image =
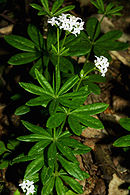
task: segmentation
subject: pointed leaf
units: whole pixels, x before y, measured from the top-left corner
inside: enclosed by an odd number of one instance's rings
[[[23,115],[29,112],[30,112],[30,108],[28,106],[24,105],[21,106],[16,109],[14,114],[17,115]]]
[[[31,3],[30,6],[37,10],[42,11],[43,9],[40,5],[33,3]]]
[[[56,177],[51,177],[43,187],[41,193],[41,195],[50,195],[50,194],[52,191],[54,186],[55,178]]]
[[[48,28],[47,41],[47,47],[48,51],[51,50],[53,44],[53,48],[57,41],[57,34],[56,29],[49,26]],[[56,53],[57,53],[57,52],[56,51]]]
[[[130,131],[130,118],[121,118],[120,121],[119,121],[121,126],[125,129],[129,131]]]
[[[61,88],[58,94],[59,95],[63,94],[70,90],[79,80],[79,79],[78,75],[76,75],[67,80]]]
[[[59,9],[62,4],[63,4],[64,0],[55,0],[55,2],[53,4],[51,12],[54,13]]]
[[[99,36],[100,32],[100,26],[99,21],[94,17],[92,17],[88,19],[90,20],[87,21],[86,27],[86,30],[91,39],[92,41],[94,37],[95,39]]]
[[[45,185],[48,181],[53,175],[53,171],[49,166],[48,168],[45,164],[44,166],[41,173],[41,180],[43,185]]]
[[[66,6],[55,13],[54,16],[57,16],[61,14],[62,13],[68,12],[69,11],[75,8],[75,6],[73,5],[69,5],[71,6]]]
[[[84,128],[80,123],[79,119],[77,117],[70,115],[68,118],[68,122],[70,127],[75,134],[79,136],[81,135],[82,131]]]
[[[31,135],[21,136],[17,138],[17,139],[21,141],[30,142],[35,142],[48,139],[49,140],[53,140],[51,139],[53,138],[42,135],[38,134],[29,134]]]
[[[56,113],[50,116],[47,122],[47,127],[51,128],[55,128],[61,125],[62,122],[65,121],[66,117],[66,114],[64,113],[59,113],[61,112],[57,113]]]
[[[49,146],[48,151],[48,164],[50,168],[54,169],[56,157],[57,149],[56,148],[56,144],[54,142]]]
[[[52,97],[46,94],[44,96],[40,96],[36,98],[34,98],[30,100],[27,102],[26,101],[26,105],[31,106],[40,106],[40,105],[44,107],[46,107],[48,104],[52,99]]]
[[[13,160],[11,164],[12,165],[16,163],[29,161],[32,160],[36,159],[37,158],[39,154],[37,156],[36,152],[35,154],[30,156],[22,154],[21,154],[15,158]]]
[[[4,37],[7,42],[14,47],[23,51],[33,52],[37,51],[35,49],[35,47],[34,43],[26,38],[22,37],[23,36],[13,35],[7,35]]]
[[[116,140],[113,144],[115,147],[129,147],[130,145],[130,135],[125,135],[127,136],[123,136]]]
[[[62,180],[58,177],[56,177],[56,182],[55,183],[57,194],[58,195],[65,195],[65,190]]]
[[[38,53],[29,53],[25,52],[27,53],[20,53],[13,56],[9,59],[8,63],[12,65],[20,65],[29,63],[39,58],[41,54],[37,52]]]
[[[6,150],[7,152],[7,150],[3,141],[0,141],[0,155],[3,154]]]
[[[83,192],[82,186],[79,184],[79,182],[72,178],[67,176],[61,176],[62,179],[69,185],[70,185],[70,186],[73,190],[79,194],[82,194]]]
[[[49,7],[48,0],[40,0],[44,8],[48,13],[49,11]]]

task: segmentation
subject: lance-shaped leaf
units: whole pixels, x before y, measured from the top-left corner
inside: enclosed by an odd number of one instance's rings
[[[33,160],[37,158],[39,154],[35,154],[37,153],[34,154],[29,156],[27,155],[21,154],[15,158],[13,160],[11,164],[12,165],[16,163],[29,161]]]
[[[110,105],[103,103],[95,103],[91,104],[85,105],[79,108],[78,108],[70,113],[74,114],[77,113],[83,114],[86,115],[84,114],[89,115],[93,115],[98,114],[102,112],[107,109],[107,107]]]
[[[53,44],[53,46],[56,44],[57,40],[57,36],[56,29],[55,28],[51,28],[49,25],[48,29],[47,40],[47,47],[48,51],[51,50]]]
[[[49,146],[48,151],[48,164],[50,168],[54,169],[56,157],[57,149],[56,148],[56,144],[54,142]]]
[[[37,143],[29,150],[28,155],[30,156],[35,154],[39,154],[39,153],[43,152],[44,149],[50,144],[51,140],[43,140],[41,141],[40,141]]]
[[[42,11],[43,9],[40,5],[33,3],[31,3],[30,6],[37,10]]]
[[[54,92],[50,84],[42,74],[36,69],[35,70],[36,77],[39,83],[45,91],[51,94],[54,94]]]
[[[36,85],[29,83],[21,82],[19,83],[21,87],[22,87],[27,91],[33,94],[39,95],[43,95],[46,94],[51,95],[51,94],[47,92],[42,88]]]
[[[53,177],[49,178],[45,185],[43,187],[41,193],[41,195],[50,195],[50,194],[52,191],[54,186],[55,178],[56,177]]]
[[[32,40],[39,48],[43,48],[44,42],[43,36],[42,35],[37,27],[31,24],[29,24],[28,27],[28,34]]]
[[[86,80],[90,82],[94,82],[101,83],[99,82],[103,83],[101,82],[106,82],[106,78],[101,76],[102,75],[95,74],[93,74],[88,76],[87,75]]]
[[[69,11],[75,8],[75,6],[73,5],[69,5],[71,6],[66,6],[55,13],[54,16],[57,16],[61,14],[62,13],[68,12]]]
[[[45,10],[45,11],[49,12],[49,5],[48,0],[40,0]]]
[[[79,79],[78,75],[76,75],[72,77],[64,83],[64,84],[61,88],[58,94],[59,95],[63,94],[70,90],[79,80]]]
[[[97,0],[98,5],[103,12],[104,12],[104,5],[103,0]]]
[[[72,130],[75,134],[80,136],[82,132],[82,130],[86,129],[85,128],[84,126],[80,124],[80,120],[76,117],[71,115],[69,115],[68,120],[69,125]]]
[[[43,128],[30,123],[27,121],[22,120],[22,124],[30,131],[36,134],[40,134],[48,137],[51,137],[51,135],[44,129]]]
[[[6,150],[7,152],[7,150],[3,141],[0,141],[0,155],[3,154]]]
[[[39,134],[29,134],[31,135],[21,136],[17,138],[17,139],[21,141],[30,142],[35,142],[43,140],[48,140],[46,139],[51,140],[53,139],[50,137]]]
[[[30,112],[30,108],[28,106],[24,105],[23,105],[19,107],[15,110],[15,115],[23,115],[29,112]]]
[[[65,121],[66,119],[66,114],[64,113],[58,112],[60,113],[56,113],[50,116],[47,122],[47,127],[51,128],[55,128],[61,125],[61,123]]]
[[[55,2],[53,4],[51,12],[54,13],[58,10],[61,5],[63,4],[64,0],[55,0]]]
[[[92,41],[94,38],[94,40],[99,36],[100,32],[100,26],[99,21],[94,17],[92,17],[88,19],[86,26],[86,30]]]
[[[28,52],[24,53],[25,52],[21,53],[20,53],[13,56],[9,59],[8,63],[12,65],[20,65],[29,63],[37,59],[41,56],[40,52],[26,53]]]
[[[49,179],[53,176],[53,171],[49,166],[48,168],[45,164],[43,168],[42,167],[41,178],[42,184],[45,185]]]
[[[43,155],[39,155],[39,157],[31,162],[27,167],[25,172],[24,179],[26,180],[30,178],[36,174],[43,166],[44,164],[44,160]]]
[[[116,140],[113,144],[115,147],[129,147],[130,145],[130,135],[125,135],[127,136],[123,136]]]
[[[35,73],[35,69],[39,70],[39,72],[43,73],[43,61],[41,57],[38,61],[37,59],[37,61],[32,67],[29,72],[30,75],[34,78],[36,78]]]
[[[23,36],[13,35],[7,35],[4,37],[7,42],[14,47],[20,50],[25,51],[32,52],[36,52],[35,48],[35,44],[31,41],[26,38],[22,37]]]
[[[50,96],[46,94],[43,95],[45,96],[40,96],[36,98],[30,99],[27,103],[26,101],[26,105],[31,106],[41,106],[46,107],[51,100],[53,99],[52,96]]]
[[[49,111],[50,115],[54,115],[52,114],[56,113],[57,110],[59,105],[59,99],[57,98],[58,99],[53,99],[50,104],[49,107]]]
[[[130,118],[121,118],[119,122],[122,127],[127,130],[130,131]]]
[[[78,164],[78,162],[76,158],[73,154],[72,150],[68,147],[64,145],[63,146],[61,142],[57,142],[56,145],[61,153],[69,160],[73,162]]]
[[[65,190],[62,180],[61,181],[60,177],[56,177],[56,181],[55,184],[56,190],[58,195],[65,195]]]
[[[128,43],[125,43],[111,40],[110,42],[110,40],[108,41],[103,42],[105,41],[101,42],[99,42],[95,44],[95,47],[99,47],[101,49],[109,50],[113,51],[124,50],[128,48]]]
[[[58,155],[58,159],[63,167],[69,174],[78,179],[81,180],[85,179],[85,177],[82,170],[80,169],[78,165],[66,160],[67,159],[65,159],[60,155]]]
[[[79,182],[72,178],[68,176],[60,176],[69,186],[70,184],[70,186],[73,190],[79,194],[82,194],[83,192],[82,186],[79,184]]]

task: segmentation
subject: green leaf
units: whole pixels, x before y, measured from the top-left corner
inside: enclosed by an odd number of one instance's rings
[[[50,84],[49,82],[48,84],[48,82],[44,76],[36,69],[35,70],[36,77],[39,83],[45,91],[51,94],[54,94],[54,92]]]
[[[80,114],[80,113],[88,115],[93,115],[98,114],[106,110],[109,105],[104,103],[95,103],[91,104],[85,105],[71,112],[71,114],[77,113]]]
[[[25,180],[29,179],[33,176],[42,168],[44,164],[44,160],[43,155],[41,155],[36,159],[34,160],[30,163],[29,164],[26,169],[24,177]]]
[[[102,75],[93,74],[91,75],[90,75],[86,77],[87,81],[92,82],[98,82],[99,83],[106,82],[106,78],[101,76]]]
[[[45,96],[40,96],[36,98],[34,98],[30,100],[26,103],[26,105],[31,106],[41,106],[46,107],[48,104],[52,99],[52,97],[46,94],[43,95]]]
[[[6,150],[7,152],[7,150],[3,141],[0,141],[0,155],[3,154]]]
[[[107,13],[107,14],[111,14],[112,15],[118,12],[123,9],[123,6],[119,6],[117,7],[112,9],[108,12]]]
[[[16,163],[30,161],[36,159],[39,154],[37,156],[36,152],[34,155],[30,156],[22,154],[21,154],[15,158],[13,160],[11,165],[15,164]]]
[[[39,48],[43,48],[44,42],[43,36],[42,35],[37,27],[31,24],[29,24],[28,27],[27,32],[28,30],[28,34],[32,40],[38,47]]]
[[[50,194],[52,191],[54,186],[55,178],[56,177],[53,177],[49,178],[45,185],[43,187],[41,193],[41,195],[50,195]]]
[[[17,139],[21,141],[30,142],[35,142],[43,140],[48,140],[46,139],[51,140],[53,139],[50,137],[39,134],[29,134],[31,135],[21,136],[17,138]]]
[[[4,37],[6,41],[7,42],[14,47],[23,51],[34,52],[36,52],[34,43],[26,38],[22,37],[23,36],[13,35],[7,35]]]
[[[88,88],[88,90],[92,92],[97,95],[100,95],[101,91],[100,87],[98,85],[91,82],[87,82]]]
[[[50,104],[49,107],[49,111],[50,115],[52,115],[56,112],[59,105],[59,100],[57,99],[53,99]]]
[[[56,145],[54,142],[49,146],[48,151],[48,164],[50,168],[54,169],[56,158],[57,149],[56,151]]]
[[[101,48],[103,47],[99,47],[101,46],[97,44],[95,45],[93,50],[95,55],[98,56],[103,56],[107,58],[108,58],[109,61],[113,60],[112,59],[105,47]]]
[[[56,177],[56,183],[55,181],[56,190],[58,195],[65,195],[65,190],[62,180],[58,177]]]
[[[20,195],[20,193],[18,189],[14,192],[14,195]]]
[[[104,5],[103,0],[97,0],[98,5],[101,9],[104,13]]]
[[[45,185],[50,178],[51,178],[53,174],[53,170],[49,167],[48,168],[45,164],[44,166],[41,173],[41,180],[43,185]]]
[[[54,45],[55,45],[57,41],[57,35],[56,30],[53,26],[53,28],[49,26],[48,28],[47,41],[47,47],[48,51],[51,50],[53,44]]]
[[[97,9],[101,9],[100,8],[98,4],[98,3],[93,0],[91,0],[91,2]]]
[[[108,40],[110,41],[105,41],[96,43],[95,46],[96,47],[100,48],[101,49],[114,51],[123,50],[127,49],[129,45],[126,43],[116,41],[112,41]]]
[[[27,121],[21,120],[23,121],[21,121],[24,126],[30,131],[36,134],[40,134],[46,136],[51,137],[49,133],[44,129],[43,128],[30,123]]]
[[[67,80],[61,88],[58,94],[59,95],[63,94],[70,90],[79,80],[79,79],[78,75],[76,75]]]
[[[43,9],[40,5],[33,3],[31,3],[30,6],[37,10],[42,11],[43,11]]]
[[[59,9],[62,4],[63,4],[64,0],[55,0],[55,2],[53,4],[51,12],[54,13]]]
[[[115,147],[129,147],[130,145],[130,135],[125,135],[127,136],[123,136],[116,140],[113,144]]]
[[[14,150],[19,144],[19,141],[15,139],[10,139],[12,140],[8,140],[7,148],[10,150]]]
[[[0,160],[0,169],[4,169],[8,167],[9,163],[9,161],[4,160]]]
[[[65,160],[62,156],[58,155],[58,159],[65,170],[71,175],[76,178],[80,180],[83,180],[85,178],[83,172],[79,167],[78,165],[66,160],[66,158]]]
[[[106,41],[115,40],[119,39],[122,35],[122,32],[118,30],[113,30],[111,31],[110,31],[106,33],[97,40],[96,43],[103,42],[104,43]]]
[[[60,113],[56,113],[50,116],[47,122],[47,127],[51,128],[55,128],[61,125],[61,123],[65,121],[66,117],[66,114],[64,113],[58,112]]]
[[[49,14],[45,11],[39,11],[38,14],[38,16],[44,15],[48,15]]]
[[[100,25],[98,20],[96,19],[98,18],[92,17],[88,19],[86,26],[86,30],[91,39],[91,40],[95,39],[99,36],[100,32]]]
[[[40,0],[44,8],[47,12],[51,12],[49,10],[49,7],[48,0]]]
[[[56,144],[60,152],[69,160],[75,163],[79,163],[78,162],[76,158],[73,154],[72,150],[68,147],[64,145],[63,146],[61,142],[57,142]]]
[[[84,73],[88,73],[92,71],[94,71],[92,70],[96,67],[95,66],[93,63],[89,62],[86,63],[85,62],[83,67]]]
[[[37,59],[37,61],[32,67],[29,72],[30,75],[34,78],[36,78],[35,73],[35,69],[36,69],[41,73],[43,73],[43,61],[41,57],[38,61]]]
[[[68,176],[61,176],[62,179],[69,185],[70,185],[70,186],[73,190],[79,194],[82,194],[83,192],[82,186],[79,184],[79,182],[72,178]]]
[[[109,3],[106,7],[106,13],[110,13],[109,12],[114,6],[114,4],[113,3]]]
[[[25,89],[27,91],[33,94],[39,95],[43,95],[46,94],[51,95],[51,94],[47,92],[42,88],[36,85],[29,83],[19,82],[21,83],[19,83],[21,87]]]
[[[80,123],[80,122],[77,118],[77,117],[70,115],[68,118],[68,122],[70,127],[75,134],[79,136],[81,135],[82,131],[84,128]]]
[[[75,193],[71,190],[69,190],[64,194],[67,195],[77,195],[77,193]]]
[[[73,5],[69,5],[71,6],[66,6],[55,13],[54,16],[57,16],[61,14],[62,13],[68,12],[69,11],[75,8],[75,6]]]
[[[130,118],[121,118],[120,121],[119,121],[121,126],[125,129],[129,131],[130,131]]]
[[[20,53],[13,56],[9,59],[8,63],[12,65],[20,65],[29,63],[39,58],[41,54],[38,52],[34,53]]]
[[[30,156],[41,153],[50,143],[52,141],[48,140],[43,140],[41,141],[40,141],[37,143],[29,150],[28,155],[29,156]]]
[[[30,112],[30,108],[28,106],[24,105],[21,106],[16,109],[14,114],[17,115],[23,115],[29,112]]]

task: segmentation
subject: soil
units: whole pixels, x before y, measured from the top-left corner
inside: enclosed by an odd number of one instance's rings
[[[101,90],[101,95],[96,95],[92,94],[87,100],[85,104],[97,102],[103,102],[109,104],[109,108],[103,113],[97,116],[101,120],[104,125],[104,129],[99,131],[94,129],[88,128],[82,133],[81,137],[74,137],[92,148],[91,152],[81,156],[77,156],[80,163],[81,168],[89,173],[90,177],[86,180],[81,182],[84,189],[84,195],[127,195],[130,193],[127,189],[130,184],[130,166],[129,151],[124,152],[123,149],[113,147],[113,142],[121,136],[126,134],[127,132],[119,126],[119,119],[125,117],[130,117],[130,51],[130,47],[126,51],[120,52],[111,52],[112,61],[106,76],[106,83],[100,84]],[[15,67],[11,66],[7,62],[11,55],[15,54],[16,50],[7,44],[4,40],[4,35],[13,33],[20,35],[27,36],[26,28],[30,22],[40,27],[43,32],[43,25],[46,26],[45,21],[37,16],[35,11],[28,5],[33,1],[31,0],[10,0],[6,0],[0,8],[0,88],[0,136],[1,140],[7,143],[7,140],[18,137],[21,133],[25,131],[22,126],[20,121],[20,117],[13,114],[15,110],[22,103],[26,102],[26,98],[14,101],[10,98],[17,94],[24,95],[17,83],[22,80],[26,81],[31,78],[29,77],[28,72],[30,67],[28,65]],[[123,17],[118,17],[116,16],[110,19],[106,18],[103,26],[102,27],[102,33],[112,29],[117,29],[123,31],[123,36],[122,41],[130,43],[130,14],[129,16],[130,1],[126,0],[119,1],[113,0],[110,0],[116,4],[125,6],[122,12]],[[10,195],[14,193],[18,187],[18,183],[22,177],[23,171],[20,171],[26,169],[20,165],[14,165],[6,169],[0,170],[0,193],[4,195]],[[86,22],[89,16],[96,15],[97,17],[96,10],[92,5],[89,0],[70,0],[72,1],[65,0],[64,5],[74,4],[76,7],[72,12],[74,15],[82,17]],[[39,125],[42,120],[42,114],[32,108],[32,115],[28,114],[25,116]],[[81,64],[84,60],[83,56],[79,61]],[[50,0],[50,7],[52,3]]]

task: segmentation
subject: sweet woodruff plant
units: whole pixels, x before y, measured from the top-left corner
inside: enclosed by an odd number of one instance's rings
[[[97,129],[104,129],[103,125],[99,119],[94,116],[104,111],[109,106],[104,103],[96,103],[84,105],[87,98],[91,93],[100,94],[100,89],[97,83],[105,81],[105,76],[111,60],[109,53],[110,50],[122,50],[128,47],[127,43],[122,43],[116,40],[123,34],[117,30],[110,31],[101,36],[100,26],[104,16],[120,15],[119,11],[122,9],[122,6],[115,7],[111,2],[106,6],[104,6],[103,0],[91,1],[93,5],[97,8],[102,17],[100,22],[95,17],[91,17],[87,20],[86,24],[80,17],[76,17],[67,12],[75,8],[73,5],[67,6],[60,8],[63,4],[63,0],[56,0],[50,10],[48,0],[41,0],[41,5],[33,3],[31,6],[38,11],[38,15],[45,17],[48,25],[47,35],[43,37],[39,29],[30,23],[27,30],[29,39],[16,35],[5,36],[5,40],[14,47],[23,51],[9,58],[8,63],[12,65],[22,65],[32,63],[32,66],[29,72],[33,81],[29,82],[19,82],[20,86],[29,93],[31,93],[33,98],[28,100],[25,104],[16,109],[15,114],[22,115],[30,112],[30,107],[37,106],[42,110],[46,110],[43,114],[43,119],[45,114],[47,118],[46,122],[43,122],[43,126],[38,126],[34,122],[22,120],[21,122],[30,133],[26,135],[22,135],[16,139],[25,143],[31,147],[27,154],[22,153],[11,161],[11,164],[29,161],[25,171],[23,181],[19,185],[25,194],[40,194],[44,195],[55,194],[59,195],[76,194],[83,194],[83,188],[79,181],[89,177],[88,173],[80,169],[79,164],[76,158],[76,155],[84,154],[90,152],[91,148],[76,140],[72,136],[80,136],[83,130],[89,127]],[[80,65],[71,56],[85,56],[86,60],[84,64]]]

